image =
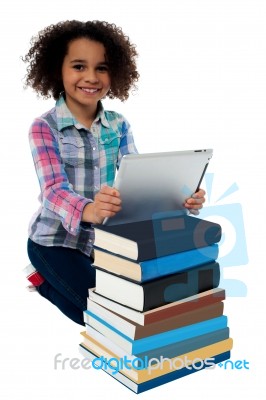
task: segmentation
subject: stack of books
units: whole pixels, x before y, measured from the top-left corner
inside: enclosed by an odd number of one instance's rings
[[[233,341],[229,336],[227,317],[223,315],[225,295],[224,289],[218,287],[220,280],[220,268],[218,262],[218,243],[221,238],[221,226],[212,222],[185,215],[111,226],[99,225],[95,226],[95,248],[96,288],[89,289],[87,309],[84,313],[86,331],[82,332],[81,353],[92,360],[93,364],[106,372],[136,393],[142,392],[229,359]]]

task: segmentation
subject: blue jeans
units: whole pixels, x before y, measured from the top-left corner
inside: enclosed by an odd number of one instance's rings
[[[88,288],[95,287],[95,270],[92,266],[93,258],[86,255],[78,250],[62,247],[48,247],[37,244],[28,238],[28,255],[32,264],[36,269],[44,278],[46,281],[36,288],[39,294],[47,299],[56,306],[68,317],[80,325],[84,325],[83,312],[87,307]]]

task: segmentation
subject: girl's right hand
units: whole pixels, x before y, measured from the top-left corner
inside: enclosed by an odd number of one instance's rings
[[[95,196],[94,202],[87,204],[84,208],[82,216],[82,221],[89,222],[96,224],[101,224],[106,217],[113,217],[117,212],[121,210],[121,203],[120,194],[118,190],[114,188],[107,186],[103,186],[100,190]]]

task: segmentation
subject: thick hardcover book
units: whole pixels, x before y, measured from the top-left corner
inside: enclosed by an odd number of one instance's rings
[[[185,270],[192,267],[214,261],[218,258],[218,244],[213,244],[208,246],[181,252],[149,260],[137,262],[115,254],[95,247],[94,250],[94,265],[101,269],[108,271],[119,276],[125,277],[140,282],[145,282],[159,277],[168,275]]]
[[[170,217],[161,219],[157,219],[110,226],[100,225],[95,225],[95,246],[137,261],[143,261],[197,248],[205,247],[220,241],[221,237],[221,225],[199,218],[186,215]]]
[[[181,355],[177,355],[171,359],[165,359],[161,357],[157,360],[153,360],[153,362],[144,361],[141,366],[136,368],[134,361],[131,364],[130,360],[126,359],[126,366],[124,362],[125,358],[120,357],[103,346],[99,343],[94,343],[88,346],[83,342],[82,345],[94,353],[99,358],[105,359],[113,369],[114,373],[119,371],[137,383],[142,383],[169,373],[176,369],[182,368],[182,365],[187,365],[188,368],[196,361],[202,360],[202,364],[207,358],[210,367],[212,364],[212,359],[215,355],[223,353],[232,349],[233,343],[233,339],[229,338],[228,339],[208,345],[202,348],[199,348],[187,353],[182,353]]]
[[[199,348],[207,346],[217,342],[225,340],[229,338],[229,327],[222,329],[192,338],[176,343],[171,344],[140,353],[132,354],[132,355],[125,352],[125,350],[120,347],[107,337],[95,330],[93,332],[93,337],[86,332],[81,332],[83,339],[83,343],[93,351],[93,344],[100,344],[111,351],[111,352],[116,354],[122,359],[125,355],[128,360],[134,361],[136,367],[141,366],[143,362],[148,362],[154,358],[158,358],[162,357],[167,358],[172,358],[178,355],[190,352]]]
[[[93,326],[93,318],[99,317],[127,336],[134,340],[146,337],[163,332],[199,322],[220,316],[223,314],[224,306],[223,302],[218,303],[195,310],[174,316],[165,320],[158,321],[145,326],[142,326],[134,323],[92,302],[90,305],[89,309],[84,311],[84,322]]]
[[[170,275],[146,282],[142,284],[134,282],[128,280],[106,272],[96,268],[96,292],[110,299],[139,311],[145,311],[159,307],[164,305],[196,294],[213,288],[218,287],[220,279],[220,268],[218,262],[212,262],[207,264],[201,265],[176,274]]]
[[[147,381],[139,384],[137,383],[120,372],[114,374],[114,370],[107,363],[103,363],[102,360],[97,360],[97,355],[87,349],[84,345],[80,344],[79,348],[80,352],[85,358],[95,362],[102,370],[132,391],[137,394],[144,392],[151,389],[173,381],[180,378],[187,376],[193,373],[198,372],[208,367],[206,364],[201,361],[192,365],[190,369],[184,367],[184,368],[175,370],[169,373],[153,379]],[[231,357],[230,351],[213,356],[213,363],[216,364],[223,362]]]
[[[144,352],[171,344],[176,343],[199,336],[204,334],[213,332],[227,327],[227,317],[223,315],[222,316],[179,328],[140,339],[133,340],[100,318],[93,318],[93,327],[90,325],[86,325],[86,332],[93,337],[97,331],[111,340],[120,347],[124,349],[126,353],[133,354]]]
[[[100,295],[95,292],[95,288],[91,288],[89,291],[89,297],[87,301],[88,309],[92,302],[100,305],[107,309],[112,311],[117,314],[140,325],[145,325],[169,318],[179,314],[191,311],[225,300],[225,290],[221,288],[216,288],[202,292],[197,294],[165,305],[145,312],[141,312],[120,304]]]

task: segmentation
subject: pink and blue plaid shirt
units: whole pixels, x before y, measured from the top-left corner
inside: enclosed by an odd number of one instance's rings
[[[82,222],[81,219],[83,210],[86,204],[93,201],[95,195],[103,184],[112,186],[116,170],[119,166],[122,156],[129,153],[137,153],[129,123],[122,115],[112,111],[105,111],[100,102],[97,115],[90,129],[86,128],[76,120],[67,107],[62,95],[53,109],[34,120],[29,133],[29,140],[34,163],[40,186],[41,193],[39,197],[40,207],[32,218],[29,228],[29,237],[35,242],[44,246],[61,246],[77,249],[90,256],[94,240],[94,232],[91,224]],[[40,278],[33,267],[27,267],[25,273],[32,284],[41,284]]]

